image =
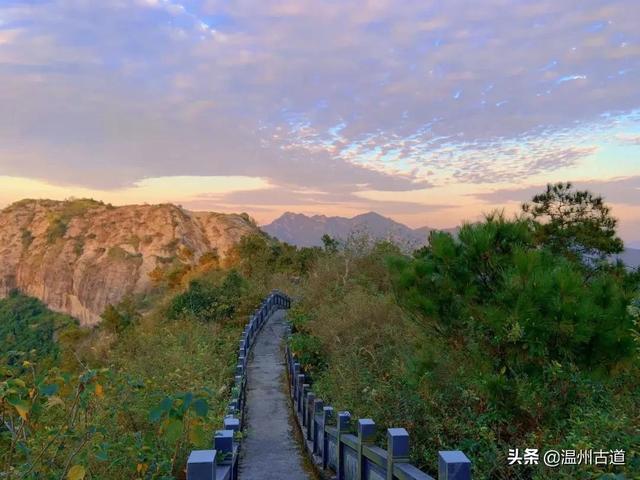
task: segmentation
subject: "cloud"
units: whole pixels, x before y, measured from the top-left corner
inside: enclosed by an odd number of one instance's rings
[[[464,0],[395,2],[390,0],[329,2],[305,0],[265,1],[182,0],[53,0],[45,2],[6,1],[0,8],[0,102],[11,114],[0,116],[0,174],[36,177],[60,184],[112,189],[133,185],[144,177],[237,175],[264,178],[277,188],[322,191],[331,202],[346,201],[344,195],[361,190],[404,191],[450,182],[477,183],[515,181],[576,166],[598,151],[593,135],[607,136],[624,114],[629,131],[637,131],[638,118],[628,114],[640,108],[640,38],[636,30],[640,9],[634,0],[621,0],[604,5],[599,0],[584,0],[579,7],[554,0],[527,3],[504,0],[482,0],[472,10]],[[315,197],[306,194],[298,200],[313,202]]]
[[[616,135],[616,137],[620,142],[633,145],[640,145],[640,135],[624,134],[620,134]]]
[[[572,182],[577,189],[585,189],[597,194],[603,196],[606,202],[631,206],[636,207],[640,206],[640,176],[631,176],[623,178],[617,178],[609,180],[596,180],[578,181]],[[493,204],[497,204],[509,202],[521,202],[529,200],[536,194],[545,190],[546,185],[535,185],[533,186],[505,189],[499,189],[492,192],[473,194],[473,196],[485,202]]]
[[[238,190],[222,194],[202,194],[182,203],[186,208],[201,209],[214,209],[222,207],[231,210],[280,210],[295,206],[320,213],[329,209],[338,207],[363,212],[374,210],[382,214],[391,215],[423,214],[453,208],[454,205],[443,204],[435,205],[427,205],[423,203],[406,201],[395,201],[391,202],[361,197],[351,193],[345,192],[339,194],[319,191],[301,190],[279,186],[269,188],[249,190]]]

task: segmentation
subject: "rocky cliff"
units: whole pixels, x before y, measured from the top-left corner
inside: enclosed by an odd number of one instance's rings
[[[136,205],[115,207],[90,200],[73,200],[61,202],[48,200],[22,200],[0,211],[0,298],[17,288],[26,294],[39,298],[53,310],[70,314],[86,325],[98,323],[106,305],[119,302],[126,294],[144,292],[152,286],[151,273],[176,264],[194,265],[203,258],[217,257],[223,262],[232,248],[244,235],[257,232],[257,228],[245,215],[232,215],[208,212],[190,212],[171,204],[153,205]]]

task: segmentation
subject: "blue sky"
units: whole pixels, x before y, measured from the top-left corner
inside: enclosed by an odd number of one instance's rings
[[[548,181],[570,180],[600,192],[613,204],[625,240],[640,243],[640,56],[640,4],[636,1],[402,0],[338,1],[108,0],[2,1],[0,12],[0,205],[23,197],[89,195],[116,203],[174,201],[189,208],[248,212],[265,222],[285,211],[351,215],[374,209],[411,225],[449,226],[497,207],[510,211]]]

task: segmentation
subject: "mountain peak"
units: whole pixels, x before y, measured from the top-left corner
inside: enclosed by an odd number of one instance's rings
[[[428,231],[432,230],[426,226],[415,230],[373,211],[370,211],[350,218],[335,216],[329,217],[322,215],[309,216],[287,212],[269,224],[262,227],[265,232],[285,242],[300,246],[322,246],[322,236],[326,234],[339,239],[345,239],[354,233],[361,233],[376,239],[392,239],[409,250],[426,244]]]

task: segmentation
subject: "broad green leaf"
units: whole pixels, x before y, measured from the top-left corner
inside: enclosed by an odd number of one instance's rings
[[[182,429],[183,425],[181,420],[177,419],[168,419],[164,432],[166,440],[170,443],[175,443],[180,437],[182,433]]]
[[[208,412],[208,404],[206,400],[202,398],[200,398],[195,401],[194,401],[192,405],[194,410],[195,410],[196,414],[202,417],[206,417]]]
[[[157,422],[161,419],[162,415],[164,412],[164,410],[160,408],[155,408],[150,411],[149,416],[149,420],[152,422]]]
[[[57,384],[43,384],[39,386],[40,393],[45,396],[50,396],[54,395],[58,392],[59,388]]]
[[[170,410],[172,406],[173,402],[172,398],[170,397],[165,397],[162,401],[159,408],[163,411],[165,412]]]

